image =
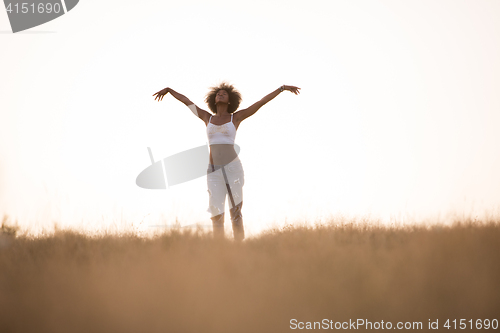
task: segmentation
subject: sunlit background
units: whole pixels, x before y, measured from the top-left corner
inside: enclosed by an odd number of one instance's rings
[[[6,12],[0,9],[0,212],[35,230],[54,224],[77,228],[123,226],[126,221],[139,226],[179,223],[183,226],[198,223],[209,225],[207,176],[163,190],[146,190],[135,185],[136,176],[151,163],[147,147],[151,147],[155,160],[207,143],[205,124],[169,94],[159,103],[151,95],[169,86],[206,110],[204,97],[209,87],[225,79],[242,92],[244,109],[284,84],[301,87],[300,96],[285,91],[240,125],[236,137],[245,174],[243,217],[248,234],[255,234],[274,223],[321,220],[334,214],[373,216],[390,223],[414,217],[437,216],[450,211],[477,216],[498,210],[500,201],[500,29],[500,1],[177,1],[135,2],[82,0],[71,12],[55,20],[23,32],[12,34]],[[226,227],[230,226],[228,206],[226,202]]]

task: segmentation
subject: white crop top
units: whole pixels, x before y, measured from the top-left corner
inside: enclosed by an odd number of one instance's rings
[[[209,145],[216,144],[234,144],[236,133],[236,129],[233,123],[233,116],[231,113],[231,121],[227,123],[220,125],[215,125],[210,122],[212,115],[210,118],[209,123],[207,126],[207,134],[209,142]]]

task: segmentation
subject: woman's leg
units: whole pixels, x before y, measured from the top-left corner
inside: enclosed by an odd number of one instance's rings
[[[233,232],[234,239],[240,241],[244,239],[245,238],[243,222],[241,211],[242,203],[244,202],[240,202],[239,204],[234,207],[230,209],[230,213],[231,217]]]
[[[213,237],[219,239],[224,238],[224,213],[218,215],[217,216],[211,217],[213,228]]]
[[[235,240],[240,241],[245,238],[242,214],[241,210],[243,202],[243,195],[242,191],[244,183],[244,172],[240,161],[236,161],[229,164],[223,171],[223,175],[229,186],[228,191],[229,197],[230,213],[233,229],[233,233]]]
[[[223,175],[220,166],[212,166],[210,163],[207,172],[207,181],[209,197],[209,207],[207,210],[211,215],[211,219],[212,221],[214,238],[224,238],[224,218],[225,204],[226,188]]]

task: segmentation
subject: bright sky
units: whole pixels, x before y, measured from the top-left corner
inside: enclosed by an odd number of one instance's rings
[[[128,219],[156,225],[161,217],[178,217],[181,224],[210,223],[206,176],[165,190],[146,190],[135,186],[136,176],[151,163],[146,147],[151,147],[155,160],[207,143],[205,124],[169,94],[158,104],[151,95],[167,86],[177,90],[202,108],[208,87],[226,79],[243,94],[242,108],[246,108],[283,84],[299,86],[302,94],[282,93],[241,124],[236,137],[245,174],[243,219],[250,234],[277,222],[319,218],[331,214],[372,214],[387,220],[411,214],[436,214],[451,210],[496,210],[500,203],[500,34],[500,1],[462,1],[196,1],[131,2],[82,0],[73,10],[55,21],[12,35],[6,11],[0,11],[0,211],[36,228],[55,222],[81,227],[109,225]]]

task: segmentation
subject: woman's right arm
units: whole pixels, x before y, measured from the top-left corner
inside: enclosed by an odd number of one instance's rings
[[[192,111],[194,115],[201,119],[202,119],[207,125],[210,117],[210,114],[206,111],[198,107],[185,96],[174,91],[174,90],[170,88],[166,88],[152,95],[155,96],[156,94],[155,101],[158,97],[158,101],[161,101],[163,98],[167,93],[171,93],[173,97],[185,104]]]
[[[158,101],[161,101],[163,98],[167,93],[171,93],[173,97],[185,104],[187,106],[193,104],[187,97],[174,91],[173,89],[167,87],[167,88],[164,89],[152,95],[155,96],[156,94],[155,101],[158,97]]]

